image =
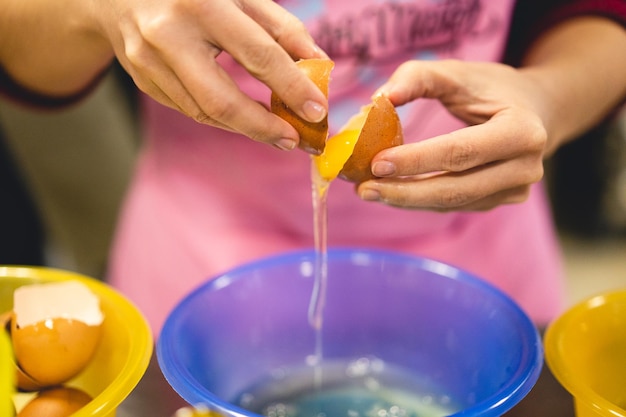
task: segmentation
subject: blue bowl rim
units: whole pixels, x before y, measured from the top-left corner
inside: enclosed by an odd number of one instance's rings
[[[503,301],[517,318],[523,330],[524,340],[528,341],[527,352],[520,368],[513,379],[499,391],[498,396],[494,395],[468,408],[451,415],[448,417],[498,417],[511,409],[529,393],[539,378],[543,365],[543,347],[540,335],[536,327],[527,315],[513,299],[495,286],[476,276],[455,266],[431,258],[378,249],[340,247],[328,249],[328,259],[345,259],[359,255],[399,262],[409,262],[420,268],[437,274],[445,278],[462,281],[490,294]],[[165,378],[172,388],[189,404],[209,406],[206,401],[211,400],[212,408],[223,413],[244,417],[253,416],[263,417],[221,399],[198,383],[195,379],[180,362],[171,360],[176,343],[175,338],[171,336],[177,312],[194,298],[206,291],[216,290],[224,286],[221,277],[229,277],[229,285],[249,271],[285,263],[301,262],[305,260],[313,260],[316,254],[314,250],[309,249],[281,253],[246,263],[206,280],[181,299],[168,316],[157,340],[156,350],[158,363]],[[180,386],[179,381],[184,383]]]

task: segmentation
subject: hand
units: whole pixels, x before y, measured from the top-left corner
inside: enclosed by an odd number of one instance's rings
[[[526,52],[522,68],[518,70],[496,63],[472,63],[453,61],[425,62],[412,61],[401,66],[378,92],[387,95],[396,106],[422,97],[437,99],[454,115],[468,123],[469,127],[421,142],[385,150],[375,157],[372,164],[372,172],[383,179],[369,181],[359,185],[358,192],[363,199],[380,201],[394,206],[442,211],[461,210],[486,210],[499,205],[524,201],[529,196],[530,186],[543,177],[543,159],[564,143],[577,137],[602,120],[626,98],[626,55],[615,53],[626,49],[626,33],[619,22],[597,16],[583,16],[567,20],[543,33]]]
[[[412,61],[401,65],[378,93],[387,95],[396,106],[421,98],[437,99],[455,116],[468,123],[468,127],[444,135],[382,151],[372,161],[372,172],[382,178],[364,182],[358,186],[358,194],[365,200],[379,201],[393,206],[440,211],[465,210],[485,210],[504,204],[523,202],[528,197],[531,185],[542,178],[544,153],[548,143],[548,133],[541,116],[545,102],[540,86],[523,72],[501,64],[452,61],[426,62]]]
[[[242,93],[234,82],[215,59],[223,51],[229,54],[250,73],[268,86],[302,117],[314,122],[324,119],[327,109],[327,101],[323,94],[294,64],[294,59],[324,57],[324,53],[319,50],[301,22],[271,0],[164,0],[152,1],[130,0],[108,0],[94,3],[102,5],[94,14],[105,35],[110,41],[121,64],[131,76],[139,88],[163,104],[178,110],[199,122],[241,133],[255,140],[274,144],[284,149],[293,149],[299,140],[297,132],[290,125],[268,111],[266,107]]]

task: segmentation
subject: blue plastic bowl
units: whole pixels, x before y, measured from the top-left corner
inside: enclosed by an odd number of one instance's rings
[[[536,328],[524,312],[507,296],[482,280],[454,267],[428,259],[374,250],[336,249],[328,252],[328,284],[322,337],[324,360],[359,357],[375,357],[428,379],[429,383],[442,389],[458,406],[453,416],[500,416],[517,404],[533,387],[541,371],[543,354],[541,341]],[[235,404],[235,399],[248,388],[277,370],[301,365],[315,352],[316,334],[308,321],[307,312],[314,282],[315,252],[308,251],[281,255],[242,266],[210,280],[188,295],[169,315],[157,344],[158,361],[167,380],[183,399],[193,405],[204,404],[226,416],[258,416]]]

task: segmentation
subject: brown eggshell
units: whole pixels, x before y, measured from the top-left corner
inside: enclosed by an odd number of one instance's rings
[[[377,95],[374,99],[352,154],[344,165],[339,175],[339,177],[352,182],[359,183],[370,179],[375,178],[371,171],[371,163],[375,155],[382,150],[403,144],[403,135],[401,123],[394,106],[387,97]]]
[[[15,362],[15,360],[12,356],[12,361],[16,369],[16,382],[19,389],[27,392],[40,390],[43,386],[35,381],[23,372]],[[11,333],[11,325],[13,314],[12,310],[4,313],[0,314],[0,329],[5,329],[10,336]]]
[[[312,123],[305,120],[300,117],[287,106],[276,94],[272,93],[271,100],[271,111],[292,125],[296,130],[300,137],[299,147],[307,152],[320,155],[324,148],[328,133],[328,122],[327,118],[317,123]],[[307,59],[296,62],[296,63],[327,97],[331,71],[334,67],[334,62],[327,59]]]
[[[43,384],[39,383],[32,378],[28,375],[15,363],[16,373],[16,381],[18,389],[22,392],[31,392],[38,391],[47,387]]]
[[[16,417],[69,417],[92,400],[90,396],[79,389],[66,387],[60,387],[45,390],[40,392],[37,396],[25,405]]]
[[[52,386],[62,384],[82,371],[92,357],[99,341],[101,327],[88,325],[78,320],[62,318],[53,318],[22,327],[17,327],[15,318],[11,323],[11,336],[13,343],[14,352],[18,366],[30,379],[41,386]],[[32,386],[19,388],[26,390],[32,390]],[[18,373],[18,385],[20,379]]]

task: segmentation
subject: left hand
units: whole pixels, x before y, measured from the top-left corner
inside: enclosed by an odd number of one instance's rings
[[[456,61],[409,61],[399,67],[389,80],[377,93],[387,95],[396,107],[419,98],[437,99],[455,116],[467,123],[468,127],[416,143],[407,144],[382,151],[372,161],[372,172],[381,179],[370,180],[359,185],[357,191],[362,199],[381,202],[398,207],[439,211],[468,210],[486,210],[503,204],[518,203],[527,199],[532,184],[540,181],[543,176],[543,161],[549,139],[545,118],[555,111],[547,108],[549,102],[532,76],[508,66],[495,63],[475,63]]]

